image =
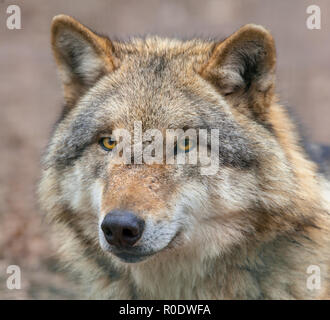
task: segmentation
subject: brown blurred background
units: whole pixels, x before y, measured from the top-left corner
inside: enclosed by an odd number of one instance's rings
[[[46,1],[39,0],[19,1],[0,0],[0,299],[56,299],[79,298],[74,282],[55,268],[54,250],[49,245],[47,231],[37,207],[35,193],[40,168],[39,160],[53,124],[59,114],[62,102],[62,94],[50,48],[50,25],[53,16],[62,13],[71,15],[93,29],[117,38],[126,38],[132,35],[156,34],[188,38],[196,36],[224,38],[246,23],[261,24],[270,29],[276,41],[278,57],[277,78],[277,89],[282,103],[288,106],[302,126],[305,136],[313,141],[330,145],[330,2],[326,0],[305,1],[301,0],[243,0],[196,0],[176,1],[126,0],[108,1],[68,0]],[[12,264],[20,265],[22,273],[22,290],[8,290],[6,286],[6,267]],[[6,29],[7,7],[11,4],[19,5],[22,13],[22,30],[10,30]],[[321,7],[321,30],[308,30],[306,26],[306,9],[311,3]]]

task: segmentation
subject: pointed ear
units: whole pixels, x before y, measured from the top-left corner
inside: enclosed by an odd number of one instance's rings
[[[264,27],[250,24],[241,28],[235,33],[222,42],[215,46],[209,60],[203,67],[200,74],[207,80],[214,84],[219,91],[236,105],[247,104],[251,107],[254,114],[263,114],[268,105],[273,94],[276,56],[274,42],[270,33]]]
[[[54,17],[51,28],[52,40],[52,48],[64,87],[64,93],[68,108],[72,107],[83,94],[102,76],[114,70],[117,62],[115,57],[112,43],[108,38],[102,37],[94,33],[74,19],[65,15],[59,15]]]

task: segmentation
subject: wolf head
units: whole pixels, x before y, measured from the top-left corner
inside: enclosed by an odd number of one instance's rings
[[[54,18],[52,26],[52,47],[63,84],[66,104],[61,118],[57,124],[44,158],[44,171],[40,189],[42,204],[55,220],[69,224],[92,245],[99,246],[119,263],[134,262],[152,259],[169,251],[196,252],[210,256],[217,255],[240,242],[263,237],[291,227],[296,217],[289,209],[300,189],[294,166],[296,148],[290,148],[295,142],[290,123],[281,107],[274,103],[275,47],[270,33],[261,26],[247,25],[220,43],[200,40],[182,41],[150,37],[123,42],[112,41],[93,32],[70,17],[61,15]],[[130,137],[130,149],[148,147],[153,138],[138,139],[137,131],[144,133],[155,129],[164,139],[172,134],[172,130],[189,130],[206,130],[207,136],[201,146],[198,135],[194,144],[183,139],[183,157],[189,157],[190,152],[200,153],[203,148],[210,152],[210,131],[217,129],[216,160],[217,169],[210,174],[201,174],[202,162],[180,164],[166,159],[176,160],[182,132],[174,138],[173,153],[167,159],[168,148],[160,148],[163,157],[156,163],[147,163],[133,152],[129,152],[128,164],[116,160],[121,154],[113,152],[120,139],[117,133],[123,129]]]

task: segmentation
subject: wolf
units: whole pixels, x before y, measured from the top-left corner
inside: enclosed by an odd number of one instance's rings
[[[85,297],[93,299],[326,299],[330,297],[329,264],[330,186],[328,181],[304,150],[296,127],[275,93],[276,52],[273,37],[264,27],[252,24],[245,25],[223,41],[195,39],[185,41],[151,36],[116,42],[94,32],[70,16],[60,15],[53,19],[51,30],[51,45],[63,85],[65,105],[61,116],[56,124],[42,160],[42,171],[38,194],[62,263],[79,276]],[[134,136],[136,121],[144,131],[156,129],[161,132],[170,129],[218,130],[218,170],[212,174],[201,174],[201,164],[155,163],[145,163],[141,157],[129,163],[114,161],[121,153],[113,153],[119,140],[115,130],[124,129]],[[142,147],[152,142],[133,140],[131,148]],[[193,147],[184,139],[183,147],[185,157]],[[182,141],[179,135],[174,146],[178,150]]]

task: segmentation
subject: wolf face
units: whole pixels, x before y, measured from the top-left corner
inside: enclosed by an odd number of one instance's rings
[[[312,219],[305,207],[313,206],[318,190],[307,187],[314,185],[313,165],[305,159],[296,143],[291,124],[282,108],[275,103],[274,92],[275,50],[273,40],[268,31],[257,25],[247,25],[222,42],[194,40],[185,42],[154,37],[123,42],[115,42],[94,33],[70,17],[57,15],[52,24],[52,46],[63,83],[66,103],[62,118],[58,121],[44,158],[44,171],[40,189],[41,203],[53,220],[71,226],[85,244],[97,252],[99,248],[119,265],[134,262],[161,260],[161,256],[171,251],[183,256],[192,251],[201,259],[218,257],[241,243],[273,239],[278,234],[287,232]],[[172,134],[167,130],[206,130],[207,138],[204,147],[210,153],[210,131],[217,128],[217,170],[211,174],[200,174],[203,164],[199,161],[193,164],[179,164],[168,159],[176,159],[182,133],[175,136],[174,153],[167,159],[168,149],[161,147],[163,154],[160,163],[147,163],[133,151],[140,148],[147,148],[153,141],[151,137],[139,138],[138,129],[144,134],[156,129],[164,139]],[[117,162],[120,154],[113,151],[121,140],[117,133],[124,129],[130,140],[128,163]],[[190,143],[183,145],[185,159],[192,152]],[[195,152],[200,153],[203,147],[196,138]],[[302,198],[310,200],[303,205],[298,203]]]

